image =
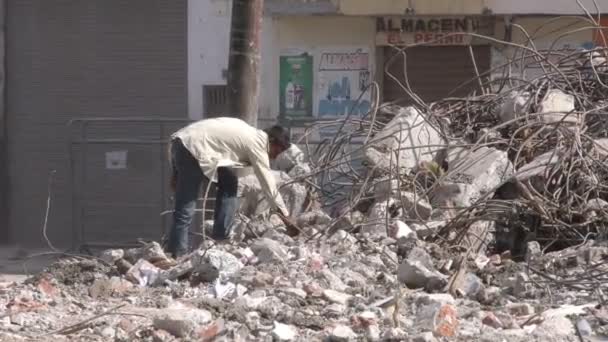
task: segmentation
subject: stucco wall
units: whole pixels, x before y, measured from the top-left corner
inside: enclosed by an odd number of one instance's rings
[[[230,26],[231,0],[190,0],[188,4],[188,103],[189,118],[196,120],[204,117],[203,109],[204,107],[202,91],[203,85],[225,85],[227,81],[224,77],[228,62]],[[261,68],[261,81],[259,107],[259,118],[262,123],[273,119],[276,114],[271,108],[274,101],[272,85],[276,84],[273,60],[274,51],[277,43],[277,33],[274,27],[275,19],[265,16],[262,29],[261,46],[262,61]]]
[[[528,16],[524,17],[514,17],[512,21],[515,25],[512,30],[511,41],[515,43],[525,45],[530,48],[535,48],[542,51],[550,49],[556,51],[561,51],[565,53],[569,53],[575,50],[590,49],[593,45],[593,30],[585,29],[590,25],[579,17],[564,17],[557,19],[545,16]],[[516,52],[521,53],[522,50],[518,48],[508,47],[498,44],[493,51],[492,60],[493,67],[496,68],[502,65],[512,58]],[[526,78],[532,78],[543,71],[536,68],[526,70]],[[494,77],[500,77],[501,70],[495,70]],[[512,72],[518,73],[519,68],[513,68]]]
[[[566,14],[584,14],[583,10],[579,5],[576,0],[537,0],[533,1],[527,0],[485,0],[487,7],[491,9],[494,14],[507,14],[511,13],[526,14],[541,14],[545,15]],[[592,13],[596,12],[593,0],[580,0],[583,6]],[[608,0],[596,0],[601,12],[608,13]]]

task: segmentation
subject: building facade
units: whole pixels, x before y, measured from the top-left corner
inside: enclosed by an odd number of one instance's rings
[[[0,213],[1,241],[30,245],[46,244],[42,230],[60,247],[84,243],[115,244],[142,238],[157,239],[168,219],[159,214],[171,207],[170,193],[165,180],[168,167],[165,140],[174,129],[191,120],[226,114],[226,80],[231,5],[229,0],[3,0],[5,30],[0,37],[5,53],[6,77],[2,77],[5,99],[0,102]],[[513,59],[515,49],[502,41],[527,45],[530,33],[537,48],[570,51],[602,44],[575,0],[510,1],[488,0],[266,0],[262,39],[262,59],[259,125],[264,126],[279,121],[292,128],[294,135],[312,121],[366,115],[376,98],[408,104],[414,103],[408,88],[425,102],[478,90],[474,76],[501,78],[501,66]],[[581,1],[590,12],[596,12],[593,0]],[[608,8],[608,0],[597,0],[601,11]],[[330,129],[316,138],[333,135]]]

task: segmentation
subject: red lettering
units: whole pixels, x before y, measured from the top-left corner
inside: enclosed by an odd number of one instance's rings
[[[424,40],[425,42],[429,42],[433,41],[434,34],[432,33],[426,33],[425,36]]]
[[[435,34],[435,36],[433,40],[434,41],[436,42],[433,44],[443,44],[444,40],[443,37],[445,36],[442,34]]]
[[[399,45],[404,43],[405,42],[401,39],[401,35],[398,33],[390,33],[388,34],[387,35],[387,40],[389,44],[394,45]]]
[[[424,38],[424,34],[422,33],[417,33],[414,35],[414,39],[415,43],[417,43],[422,42]]]

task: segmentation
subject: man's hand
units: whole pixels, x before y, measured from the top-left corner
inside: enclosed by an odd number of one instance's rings
[[[278,217],[282,220],[285,225],[287,230],[287,234],[292,237],[299,235],[301,233],[301,229],[289,218],[279,211],[280,212],[277,212]]]

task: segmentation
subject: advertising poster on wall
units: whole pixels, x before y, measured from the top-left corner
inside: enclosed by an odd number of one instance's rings
[[[357,118],[364,115],[371,109],[370,90],[366,90],[371,80],[369,51],[365,48],[346,49],[342,48],[324,48],[319,55],[318,68],[318,89],[317,104],[318,114],[320,118],[343,117],[352,112]]]
[[[312,56],[305,54],[297,56],[280,56],[280,83],[279,87],[280,99],[280,110],[282,114],[288,117],[303,117],[312,115],[313,95],[313,60]]]

